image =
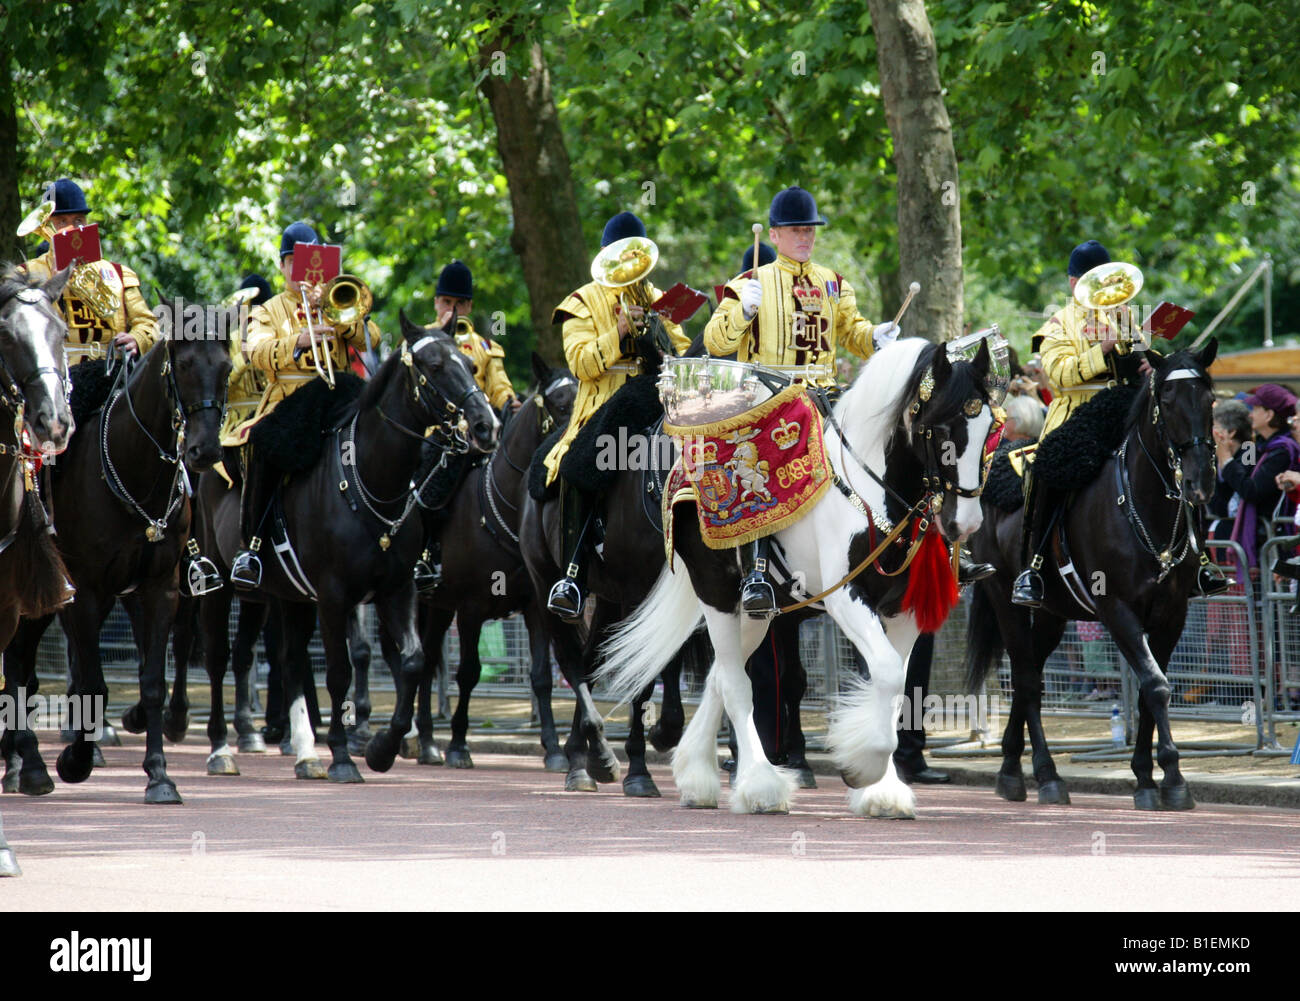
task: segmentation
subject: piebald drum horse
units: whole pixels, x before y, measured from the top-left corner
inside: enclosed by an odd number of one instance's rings
[[[47,528],[39,495],[28,487],[26,465],[31,452],[48,459],[65,451],[73,426],[67,395],[66,326],[54,308],[70,273],[68,268],[45,280],[33,280],[7,267],[0,281],[0,648],[7,645],[18,625],[19,615],[36,616],[50,614],[66,600],[66,570]],[[26,727],[21,733],[5,732],[0,745],[8,769],[32,736]],[[0,823],[0,877],[21,875],[14,853],[7,843]],[[14,787],[30,794],[49,791],[34,771],[21,771]],[[16,677],[6,685],[5,692],[15,703],[20,696]],[[43,782],[53,786],[42,766]],[[23,430],[29,439],[24,448]]]
[[[963,540],[981,526],[980,493],[983,449],[993,421],[986,384],[989,360],[986,342],[972,362],[949,362],[945,349],[918,339],[904,339],[877,351],[834,409],[844,440],[829,420],[825,430],[826,452],[844,489],[830,488],[806,517],[774,535],[791,567],[805,572],[807,589],[815,594],[831,588],[864,563],[891,524],[911,524],[922,533],[937,499],[942,507],[935,519],[947,540]],[[794,793],[795,774],[768,763],[753,720],[751,686],[744,667],[768,624],[742,615],[739,606],[740,565],[736,552],[707,549],[692,511],[682,511],[674,518],[676,565],[663,571],[651,595],[606,643],[601,671],[617,697],[631,698],[663,667],[703,614],[716,653],[702,701],[673,757],[673,771],[683,806],[715,807],[721,794],[715,740],[724,706],[736,729],[739,753],[730,807],[740,813],[787,812]],[[828,737],[831,754],[851,788],[850,807],[859,816],[914,817],[915,795],[897,776],[891,763],[907,660],[920,629],[914,614],[902,608],[914,568],[904,569],[904,547],[893,543],[874,565],[824,597],[825,608],[866,659],[870,682],[856,679],[831,716]]]
[[[1055,529],[1052,534],[1060,563],[1073,562],[1095,608],[1082,607],[1058,572],[1044,572],[1045,600],[1042,608],[1032,610],[1010,603],[1011,583],[1019,570],[1022,510],[1009,514],[986,502],[984,528],[972,539],[971,557],[997,565],[999,573],[977,584],[969,614],[966,667],[973,690],[978,690],[1005,650],[1011,661],[1013,699],[1002,741],[1003,762],[995,784],[998,796],[1016,802],[1027,797],[1021,762],[1027,726],[1040,804],[1069,804],[1069,796],[1049,753],[1041,721],[1044,662],[1060,641],[1069,619],[1102,622],[1140,682],[1140,713],[1131,767],[1137,779],[1135,807],[1146,810],[1194,808],[1194,801],[1179,768],[1179,755],[1172,739],[1168,713],[1170,689],[1164,670],[1181,635],[1199,564],[1189,534],[1193,529],[1192,506],[1206,503],[1214,491],[1216,467],[1212,433],[1212,382],[1207,372],[1218,346],[1213,338],[1199,352],[1179,351],[1165,359],[1149,355],[1153,371],[1134,401],[1123,446],[1103,464],[1097,478],[1071,496],[1061,517],[1068,559]],[[1153,779],[1151,738],[1158,732],[1157,759],[1165,775],[1158,790]],[[1100,595],[1090,584],[1104,579]],[[1177,562],[1162,567],[1161,554]]]

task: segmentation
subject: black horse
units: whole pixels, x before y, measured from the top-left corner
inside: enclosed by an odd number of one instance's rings
[[[190,531],[189,475],[210,467],[221,455],[219,436],[230,364],[224,333],[235,321],[230,317],[195,338],[163,336],[132,369],[120,364],[113,389],[96,418],[76,435],[53,469],[52,482],[60,551],[76,585],[76,598],[58,613],[69,642],[74,692],[83,700],[98,700],[102,710],[107,698],[98,641],[99,631],[118,596],[130,593],[133,630],[141,653],[140,690],[147,732],[144,770],[149,777],[144,800],[151,804],[180,804],[181,797],[166,771],[162,733],[166,646],[177,605],[178,567],[183,544]],[[93,770],[92,727],[83,723],[74,740],[58,755],[57,770],[64,782],[83,782]],[[21,652],[20,677],[34,678],[36,643],[50,621],[47,617],[23,623],[7,650]],[[31,768],[44,768],[33,745]],[[30,768],[26,752],[22,768]]]
[[[67,572],[47,528],[47,514],[28,472],[36,455],[49,460],[66,448],[73,425],[66,392],[67,366],[64,348],[67,327],[54,308],[70,273],[68,268],[45,280],[31,278],[8,267],[0,278],[0,421],[0,648],[6,645],[18,626],[19,617],[49,615],[66,601]],[[31,731],[24,727],[21,732],[6,731],[0,744],[7,768],[5,791],[10,791],[8,771],[18,766],[13,758],[24,750]],[[0,827],[0,876],[18,876],[21,871]],[[33,771],[16,774],[15,788],[33,795],[48,791]],[[12,705],[29,693],[20,693],[15,679],[4,687]]]
[[[984,498],[984,527],[972,538],[971,557],[997,565],[998,573],[976,585],[969,614],[966,666],[973,691],[978,689],[1005,649],[1011,660],[1013,700],[1002,742],[1003,760],[995,788],[999,796],[1015,802],[1027,798],[1020,760],[1028,726],[1040,803],[1065,804],[1070,799],[1049,752],[1040,720],[1043,663],[1059,642],[1068,620],[1101,621],[1139,678],[1140,714],[1131,766],[1138,782],[1134,801],[1138,809],[1192,809],[1195,803],[1179,768],[1179,756],[1171,735],[1168,712],[1170,689],[1164,670],[1181,634],[1199,566],[1190,532],[1194,506],[1207,502],[1214,488],[1216,469],[1211,427],[1213,394],[1208,369],[1218,350],[1213,338],[1198,353],[1183,349],[1166,359],[1150,356],[1153,372],[1132,402],[1121,447],[1102,463],[1097,477],[1070,497],[1050,538],[1056,566],[1074,565],[1078,576],[1073,590],[1059,571],[1044,574],[1045,602],[1035,611],[1010,603],[1011,582],[1020,569],[1021,510],[1008,514]],[[1157,758],[1165,775],[1158,792],[1153,777],[1151,743],[1153,729],[1158,731]]]
[[[538,704],[542,745],[548,770],[565,771],[568,763],[560,749],[551,708],[552,683],[548,636],[541,618],[544,613],[528,577],[519,548],[519,500],[530,460],[547,433],[568,421],[576,393],[576,381],[566,369],[553,369],[534,353],[531,360],[537,386],[526,396],[518,413],[508,419],[501,434],[501,443],[486,462],[471,467],[449,498],[427,498],[440,509],[425,512],[426,531],[441,538],[443,582],[421,597],[422,633],[425,667],[420,683],[417,716],[420,763],[441,763],[433,740],[432,681],[443,668],[442,642],[454,616],[458,622],[461,656],[456,678],[459,691],[444,763],[450,767],[474,767],[467,743],[469,701],[482,672],[477,648],[483,623],[522,611],[530,634],[531,685]],[[368,686],[357,685],[358,728],[369,713]],[[425,459],[426,474],[436,456]],[[387,648],[389,639],[381,632],[381,640]]]
[[[499,423],[447,331],[429,332],[401,315],[403,340],[326,437],[322,456],[312,467],[278,487],[273,519],[285,526],[274,557],[266,556],[262,587],[252,595],[272,599],[279,608],[284,632],[282,656],[285,704],[289,706],[296,774],[301,778],[328,778],[339,783],[363,780],[348,752],[344,706],[352,674],[347,645],[348,626],[354,607],[373,600],[380,621],[398,643],[401,666],[397,707],[390,730],[376,734],[366,749],[367,762],[375,771],[387,771],[410,724],[415,687],[423,665],[415,619],[415,589],[411,573],[422,547],[422,530],[414,511],[411,481],[428,440],[461,451],[472,446],[485,451],[493,447]],[[307,646],[316,627],[318,608],[332,709],[328,741],[334,761],[326,773],[316,756],[302,692],[310,673]],[[209,492],[216,549],[227,562],[239,548],[238,493],[206,478],[200,489]],[[426,440],[424,430],[436,428]]]
[[[671,460],[671,441],[655,429],[663,415],[654,386],[662,356],[648,352],[643,359],[646,372],[625,384],[602,407],[592,422],[607,420],[614,414],[636,415],[635,426],[628,426],[622,439],[631,446],[628,457],[637,453],[647,461],[620,462],[603,483],[596,520],[598,537],[586,539],[589,594],[596,599],[590,623],[569,623],[550,613],[542,615],[561,669],[576,697],[573,722],[564,750],[569,763],[565,791],[595,791],[598,784],[618,781],[620,765],[605,737],[603,721],[590,693],[598,649],[607,630],[615,626],[648,596],[666,563],[658,500]],[[545,594],[563,573],[558,506],[523,490],[519,537],[525,563],[538,594]],[[631,700],[629,736],[624,744],[629,763],[622,785],[626,796],[657,798],[660,794],[645,762],[647,731],[644,708],[655,692],[653,679]],[[656,750],[675,747],[685,726],[679,687],[683,651],[663,668],[664,699],[661,716],[648,731]],[[570,451],[584,448],[584,436],[593,435],[598,426],[584,427]],[[708,643],[702,634],[693,642]]]

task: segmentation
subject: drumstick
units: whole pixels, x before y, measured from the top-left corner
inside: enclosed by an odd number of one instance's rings
[[[919,292],[921,287],[918,282],[914,281],[910,283],[908,292],[893,322],[896,326],[897,325],[913,299]]]
[[[762,224],[757,222],[752,225],[752,231],[754,235],[754,239],[753,256],[751,272],[755,272],[759,266],[760,262],[759,256],[760,240],[760,236],[762,229]]]

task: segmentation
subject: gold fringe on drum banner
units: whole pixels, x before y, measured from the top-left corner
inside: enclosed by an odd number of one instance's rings
[[[671,558],[671,507],[684,487],[692,490],[704,542],[712,549],[728,549],[776,533],[806,516],[832,482],[832,471],[824,447],[821,417],[802,386],[795,385],[740,415],[698,426],[664,425],[664,431],[678,439],[682,452],[670,475],[663,495],[666,544]]]

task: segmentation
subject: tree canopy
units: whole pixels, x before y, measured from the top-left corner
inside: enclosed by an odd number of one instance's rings
[[[711,0],[695,5],[648,0],[560,5],[515,0],[414,3],[78,0],[10,4],[0,17],[6,91],[0,94],[0,145],[11,115],[14,149],[0,151],[0,221],[7,235],[51,179],[68,175],[83,182],[108,252],[139,270],[146,291],[212,301],[232,290],[246,271],[273,272],[280,228],[302,218],[345,247],[345,267],[373,285],[381,328],[396,331],[398,308],[430,321],[437,270],[456,256],[474,269],[479,320],[503,336],[509,367],[522,385],[539,332],[521,262],[511,241],[518,225],[487,80],[525,76],[542,65],[570,166],[582,245],[572,246],[569,272],[585,273],[604,219],[625,208],[639,213],[662,250],[658,285],[681,279],[704,290],[733,275],[774,191],[795,182],[813,191],[829,220],[815,255],[854,281],[864,313],[877,319],[898,301],[897,182],[869,12],[850,0],[817,0],[801,9],[757,0]],[[1289,31],[1300,3],[1210,6],[1148,0],[979,3],[933,0],[927,4],[958,161],[957,178],[934,178],[932,197],[960,199],[967,321],[979,327],[997,320],[1023,348],[1042,308],[1065,297],[1064,263],[1072,245],[1092,236],[1144,269],[1151,297],[1189,304],[1204,324],[1265,252],[1275,259],[1274,337],[1300,337],[1300,264],[1291,251],[1300,223],[1299,43]],[[1259,343],[1257,293],[1219,332],[1231,347]]]

